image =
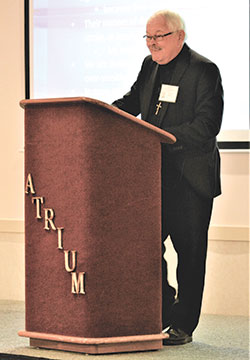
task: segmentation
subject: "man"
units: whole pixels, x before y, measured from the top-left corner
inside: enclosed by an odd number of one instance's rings
[[[162,252],[165,252],[164,241],[169,234],[178,257],[177,275],[178,287],[178,294],[169,284],[167,280],[167,264],[162,256],[162,319],[164,332],[169,333],[169,338],[164,340],[164,345],[184,344],[192,341],[192,334],[198,323],[200,314],[204,284],[206,256],[207,250],[207,235],[212,211],[213,199],[221,193],[220,184],[220,158],[216,143],[216,136],[220,130],[223,110],[223,92],[219,70],[214,63],[190,49],[185,42],[185,33],[183,21],[178,14],[163,10],[156,13],[148,20],[146,30],[146,43],[151,53],[144,61],[137,79],[128,93],[112,104],[117,107],[136,116],[141,113],[141,118],[175,135],[177,140],[174,145],[164,144],[162,150]]]

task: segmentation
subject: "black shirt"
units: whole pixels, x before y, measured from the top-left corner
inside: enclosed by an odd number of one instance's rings
[[[158,103],[159,105],[159,97],[161,89],[162,84],[170,84],[171,80],[177,61],[183,50],[183,48],[180,53],[173,59],[168,63],[163,65],[159,65],[158,67],[155,84],[150,104],[150,109],[147,117],[147,121],[157,126],[158,120],[159,120],[159,116],[158,116],[160,109],[158,111],[158,115],[157,113],[156,115],[157,107]]]

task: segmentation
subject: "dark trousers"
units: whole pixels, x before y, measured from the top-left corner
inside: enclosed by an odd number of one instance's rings
[[[162,254],[165,252],[164,240],[170,235],[170,237],[177,255],[177,278],[178,288],[177,292],[173,287],[169,285],[167,278],[167,264],[162,255],[162,313],[163,329],[170,324],[185,331],[191,335],[198,323],[200,314],[204,284],[207,249],[207,235],[212,211],[213,199],[202,197],[194,191],[183,178],[173,183],[169,188],[163,185],[165,180],[163,175],[162,198]]]

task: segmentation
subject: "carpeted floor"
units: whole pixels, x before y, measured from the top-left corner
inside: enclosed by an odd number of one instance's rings
[[[226,316],[202,315],[199,325],[193,336],[193,342],[186,345],[171,347],[165,347],[161,350],[144,352],[102,355],[93,355],[81,354],[59,351],[38,349],[29,347],[29,339],[18,337],[17,332],[25,329],[25,325],[24,320],[25,316],[24,311],[24,303],[20,302],[12,302],[0,301],[0,360],[22,360],[45,359],[70,360],[86,359],[87,355],[92,360],[153,360],[204,360],[238,360],[249,359],[249,318],[236,316],[230,317]]]

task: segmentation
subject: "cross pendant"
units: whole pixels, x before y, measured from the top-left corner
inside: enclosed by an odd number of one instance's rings
[[[161,105],[161,101],[160,103],[156,105],[156,109],[157,107],[155,114],[156,115],[158,115],[158,113],[160,109],[162,106]]]

